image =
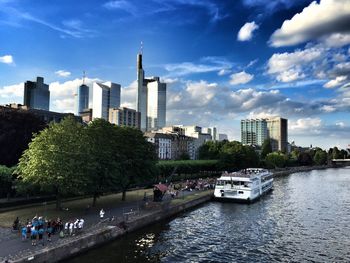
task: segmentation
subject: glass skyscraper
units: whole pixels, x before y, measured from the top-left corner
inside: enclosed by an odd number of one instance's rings
[[[76,115],[79,115],[85,110],[89,108],[89,88],[87,85],[83,84],[77,88],[76,111]]]
[[[50,93],[49,89],[49,85],[45,84],[44,82],[44,78],[40,77],[37,77],[37,81],[36,82],[32,81],[28,81],[25,83],[24,90],[24,105],[29,107],[30,108],[34,109],[49,110]]]
[[[242,144],[255,145],[260,146],[263,144],[264,140],[268,138],[267,123],[268,122],[264,119],[248,119],[244,120],[241,120],[241,140]]]

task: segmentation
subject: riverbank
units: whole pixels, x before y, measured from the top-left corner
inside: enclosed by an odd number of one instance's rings
[[[314,170],[321,170],[331,168],[340,168],[345,166],[343,165],[318,165],[313,166],[303,166],[293,167],[279,168],[271,170],[272,174],[273,172],[274,177],[289,175],[290,174],[300,172],[306,172]]]
[[[210,200],[213,194],[212,190],[194,191],[191,194],[167,201],[161,202],[144,202],[141,209],[137,210],[132,210],[122,214],[122,216],[112,216],[79,234],[75,236],[55,240],[55,242],[50,243],[41,248],[22,250],[17,253],[2,258],[4,262],[25,262],[29,261],[34,262],[57,262],[74,256],[92,248],[97,247],[138,229],[165,219],[204,203]],[[6,245],[5,242],[1,245]],[[21,242],[19,239],[17,242]]]

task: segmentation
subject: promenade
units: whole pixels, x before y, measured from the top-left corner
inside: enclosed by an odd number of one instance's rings
[[[31,256],[42,251],[47,251],[53,248],[80,238],[83,235],[91,233],[97,230],[101,230],[110,226],[116,226],[120,227],[121,224],[126,225],[129,221],[133,221],[158,211],[167,210],[173,205],[179,203],[184,203],[194,198],[199,195],[210,195],[212,191],[203,191],[195,190],[193,191],[181,191],[178,197],[173,198],[167,193],[164,197],[162,202],[153,202],[151,196],[148,196],[146,202],[142,196],[137,200],[120,202],[116,205],[105,210],[105,214],[104,219],[101,220],[99,216],[98,209],[92,209],[81,214],[76,218],[82,218],[85,220],[84,227],[82,231],[73,236],[65,236],[64,238],[60,238],[58,234],[52,236],[52,241],[48,242],[45,234],[43,244],[31,245],[31,240],[29,239],[22,241],[20,233],[18,231],[14,232],[10,227],[0,227],[0,262],[13,262],[23,258],[31,259]],[[34,207],[32,211],[36,211]]]

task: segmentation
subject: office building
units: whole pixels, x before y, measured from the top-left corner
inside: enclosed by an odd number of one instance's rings
[[[76,110],[75,114],[77,115],[81,115],[82,112],[86,111],[89,107],[89,88],[87,85],[83,84],[77,88],[76,99]]]
[[[37,77],[36,83],[35,81],[26,81],[24,87],[24,106],[26,106],[33,109],[37,109],[49,111],[49,106],[50,96],[49,85],[45,84],[44,82],[44,78],[40,77]]]
[[[218,140],[221,141],[228,140],[228,138],[227,134],[225,134],[219,133],[219,134],[218,138],[219,136]]]
[[[102,118],[108,121],[109,119],[109,108],[120,108],[120,99],[121,85],[110,82],[101,83],[93,82],[93,100],[92,117],[93,119],[98,118]]]
[[[136,105],[137,111],[141,113],[141,130],[146,131],[157,130],[165,126],[166,120],[166,84],[159,81],[159,77],[145,78],[144,73],[142,66],[142,55],[140,52],[137,56],[137,92]]]
[[[117,125],[120,126],[134,127],[135,128],[140,129],[140,125],[141,117],[140,119],[141,114],[135,110],[124,107],[120,108],[110,108],[109,111],[109,122]]]
[[[255,145],[260,146],[263,144],[264,140],[268,138],[267,125],[267,121],[264,119],[247,119],[245,120],[241,120],[241,140],[242,144],[247,145]]]
[[[207,127],[209,128],[204,128],[202,129],[204,134],[205,133],[212,135],[211,136],[213,141],[218,141],[219,139],[219,135],[217,131],[217,128],[215,127]]]
[[[172,159],[172,142],[173,140],[172,135],[168,134],[161,133],[155,132],[147,132],[144,134],[148,141],[154,144],[158,158],[161,160],[165,160]]]
[[[270,139],[273,152],[274,151],[278,151],[287,152],[288,150],[288,120],[280,117],[273,117],[275,118],[271,118],[267,119],[267,124],[268,136]]]

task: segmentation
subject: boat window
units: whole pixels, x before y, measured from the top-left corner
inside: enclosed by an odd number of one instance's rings
[[[243,194],[245,192],[241,191],[238,191],[239,194]]]

